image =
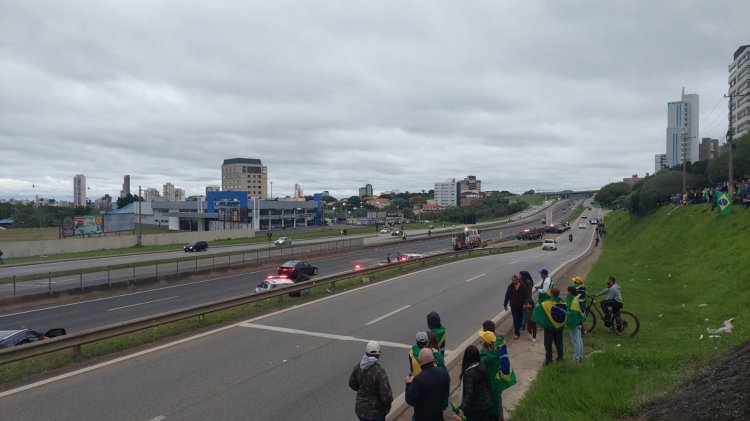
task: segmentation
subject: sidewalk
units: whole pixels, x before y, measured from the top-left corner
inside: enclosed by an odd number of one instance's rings
[[[545,355],[543,340],[544,336],[543,329],[539,328],[536,344],[530,341],[531,335],[523,331],[519,340],[513,340],[512,319],[509,312],[502,312],[497,322],[496,333],[505,338],[512,366],[517,378],[517,384],[504,391],[502,395],[503,410],[505,419],[509,419],[511,411],[523,397],[531,385],[537,373],[543,366]],[[571,280],[572,276],[582,276],[585,280],[593,264],[599,258],[601,247],[591,248],[589,254],[577,261],[565,266],[552,275],[557,287],[563,290],[572,284]],[[462,402],[459,393],[459,379],[462,355],[464,344],[453,352],[460,355],[446,355],[451,382],[450,402],[457,406]],[[397,416],[387,419],[397,421],[410,421],[413,413],[412,407],[408,407]],[[452,420],[453,412],[449,409],[444,412],[444,420]],[[566,331],[565,336],[566,340],[565,359],[569,359],[570,351],[567,340],[568,336]],[[478,344],[479,338],[475,337],[466,342]],[[503,303],[499,301],[499,307]]]

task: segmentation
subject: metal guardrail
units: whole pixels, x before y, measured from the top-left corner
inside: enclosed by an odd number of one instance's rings
[[[307,281],[270,291],[251,294],[180,310],[169,312],[121,323],[48,339],[30,344],[0,350],[0,365],[38,356],[61,350],[75,348],[91,343],[198,316],[280,296],[314,287],[332,284],[344,280],[397,268],[403,268],[415,265],[424,265],[430,261],[444,259],[453,255],[456,259],[462,254],[468,254],[474,252],[492,253],[499,249],[477,249],[454,252],[448,252],[406,262],[396,262],[378,267],[332,275],[322,278]]]

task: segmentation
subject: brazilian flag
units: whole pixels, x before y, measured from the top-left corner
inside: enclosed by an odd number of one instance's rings
[[[546,301],[542,302],[535,307],[531,319],[543,328],[555,331],[561,331],[565,326],[567,307],[566,303],[558,297],[553,297]]]
[[[717,211],[719,215],[727,215],[731,214],[732,208],[732,201],[731,196],[727,193],[716,190],[716,197]]]
[[[571,329],[575,328],[581,324],[582,314],[582,309],[580,303],[580,295],[569,297],[566,300],[567,307],[566,318],[566,326]]]

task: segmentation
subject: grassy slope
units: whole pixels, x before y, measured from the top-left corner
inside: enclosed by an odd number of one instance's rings
[[[513,412],[513,419],[608,419],[635,414],[656,398],[672,391],[704,364],[729,348],[750,339],[750,290],[748,284],[750,269],[750,211],[735,207],[734,214],[723,218],[711,213],[707,204],[681,208],[669,215],[666,207],[643,219],[631,219],[626,212],[613,212],[605,221],[608,234],[604,241],[603,254],[590,273],[586,283],[589,291],[597,292],[606,287],[605,279],[611,273],[621,285],[626,309],[638,314],[642,328],[635,338],[619,338],[598,324],[596,329],[584,337],[584,353],[588,358],[581,364],[570,363],[553,365],[541,371],[528,393]],[[733,316],[735,332],[718,338],[709,338],[706,328],[716,328]],[[571,349],[566,331],[566,358]]]

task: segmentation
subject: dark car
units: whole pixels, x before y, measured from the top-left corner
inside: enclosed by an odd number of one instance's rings
[[[56,328],[48,331],[44,334],[29,329],[7,330],[0,331],[0,349],[7,348],[15,346],[64,335],[66,334],[66,330],[62,328]]]
[[[291,279],[295,280],[302,274],[307,276],[314,275],[318,274],[318,267],[313,265],[306,261],[294,260],[290,260],[278,267],[277,273],[280,275],[285,275]]]
[[[208,250],[208,245],[206,241],[195,241],[188,244],[184,247],[184,252],[206,251]]]

